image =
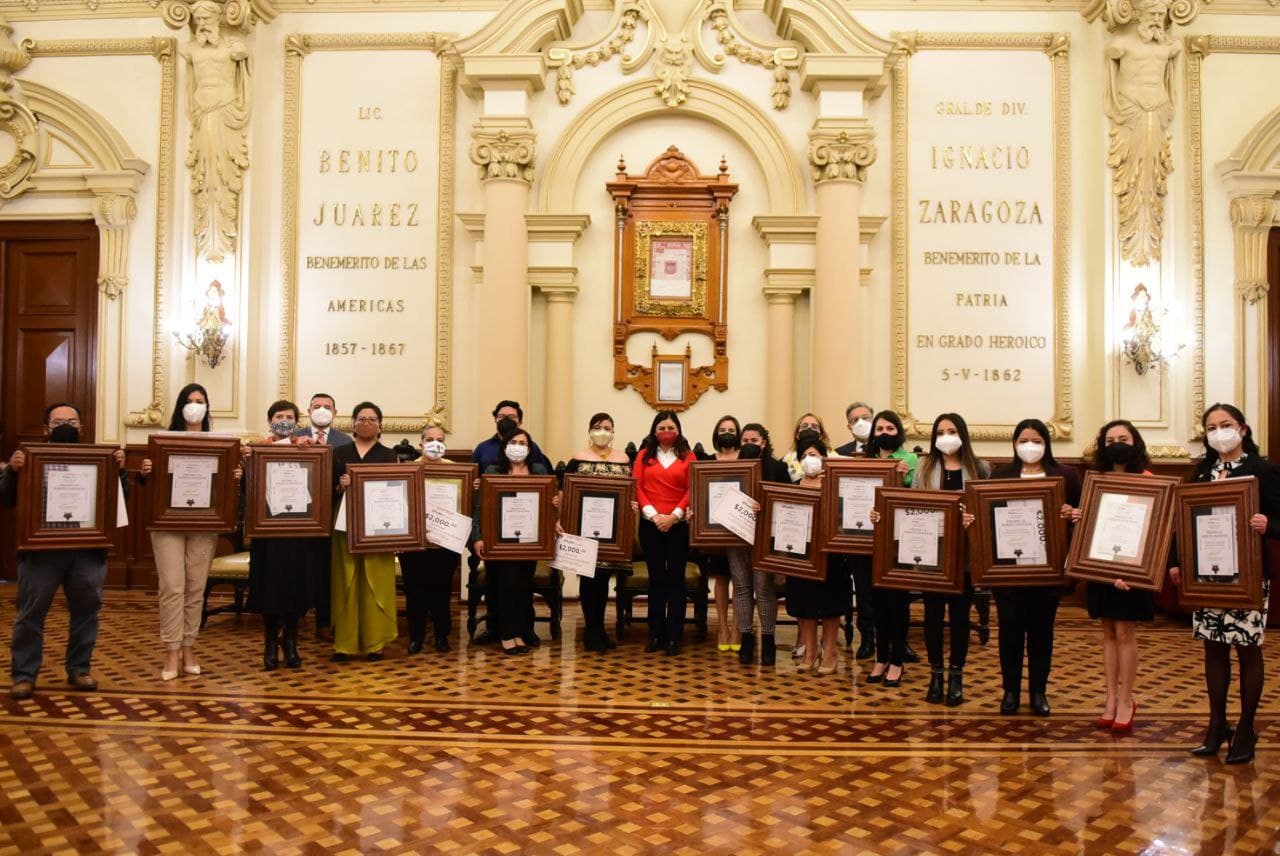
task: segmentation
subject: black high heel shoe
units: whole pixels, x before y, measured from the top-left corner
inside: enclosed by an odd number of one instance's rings
[[[1220,750],[1223,743],[1231,741],[1235,730],[1229,726],[1224,725],[1216,729],[1212,727],[1208,728],[1201,744],[1189,751],[1192,755],[1201,757],[1210,756],[1216,756]]]
[[[1234,765],[1249,763],[1254,760],[1258,736],[1255,730],[1247,735],[1237,730],[1230,744],[1224,763]]]

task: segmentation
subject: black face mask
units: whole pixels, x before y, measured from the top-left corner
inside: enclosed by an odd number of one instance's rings
[[[713,443],[717,449],[731,449],[738,448],[741,442],[737,434],[731,431],[716,433]]]
[[[886,433],[878,435],[874,438],[874,447],[888,453],[896,452],[904,443],[904,438],[901,433],[893,434]]]
[[[497,421],[497,431],[499,435],[505,435],[511,431],[518,427],[518,422],[510,417],[503,417]]]
[[[78,428],[72,425],[66,424],[61,424],[54,427],[49,434],[49,441],[53,443],[65,443],[74,444],[80,442],[80,432]]]
[[[743,444],[738,455],[739,460],[747,460],[760,459],[762,455],[762,448],[754,444]]]
[[[1113,465],[1128,465],[1134,458],[1135,448],[1130,443],[1119,442],[1104,446],[1103,454],[1106,461]]]

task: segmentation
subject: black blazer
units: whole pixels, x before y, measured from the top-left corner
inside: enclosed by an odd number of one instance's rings
[[[1061,477],[1064,481],[1066,503],[1074,508],[1079,506],[1082,490],[1082,482],[1078,473],[1075,468],[1059,464],[1045,465],[1045,477]],[[994,470],[989,476],[993,479],[1021,478],[1021,461],[1016,461],[1011,463],[1002,465]]]
[[[333,446],[333,465],[332,480],[333,500],[336,506],[340,498],[338,487],[341,476],[346,473],[347,466],[351,464],[372,464],[399,463],[398,459],[394,451],[389,447],[379,442],[374,445],[365,456],[361,458],[354,443]]]
[[[1257,477],[1259,490],[1259,510],[1268,520],[1265,538],[1280,539],[1280,467],[1255,453],[1248,455],[1236,466],[1229,471],[1228,478],[1252,476]],[[1190,478],[1191,482],[1205,482],[1213,480],[1212,463],[1202,458],[1197,464]],[[1180,565],[1179,549],[1175,535],[1171,545],[1169,567]],[[1264,554],[1263,571],[1264,577],[1271,579],[1271,571]]]

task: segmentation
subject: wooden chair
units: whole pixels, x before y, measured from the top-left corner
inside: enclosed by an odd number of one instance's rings
[[[548,561],[539,561],[536,567],[532,587],[533,594],[543,599],[549,610],[549,616],[538,615],[535,609],[534,621],[548,621],[552,640],[561,637],[561,624],[563,613],[563,591],[564,577],[561,571],[551,568]],[[485,600],[484,594],[486,587],[485,567],[483,561],[478,568],[469,571],[467,587],[467,606],[468,610],[467,627],[468,637],[473,639],[480,622],[487,619],[488,604],[486,604],[486,613],[479,613],[480,604]]]
[[[616,635],[618,639],[624,638],[633,619],[633,603],[638,596],[647,599],[649,581],[647,565],[643,560],[633,561],[631,572],[621,571],[616,574],[615,591],[616,617]],[[689,560],[686,564],[685,583],[686,592],[693,605],[697,642],[704,642],[708,634],[708,580],[695,562]]]
[[[204,591],[201,624],[202,629],[210,616],[233,611],[239,617],[244,611],[249,581],[249,551],[244,551],[218,556],[212,562]],[[208,604],[211,591],[217,586],[228,585],[233,586],[233,602],[210,609]]]

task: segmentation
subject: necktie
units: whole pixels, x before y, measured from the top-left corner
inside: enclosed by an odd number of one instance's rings
[[[321,445],[325,445],[325,432],[321,430],[316,430],[316,443]]]

